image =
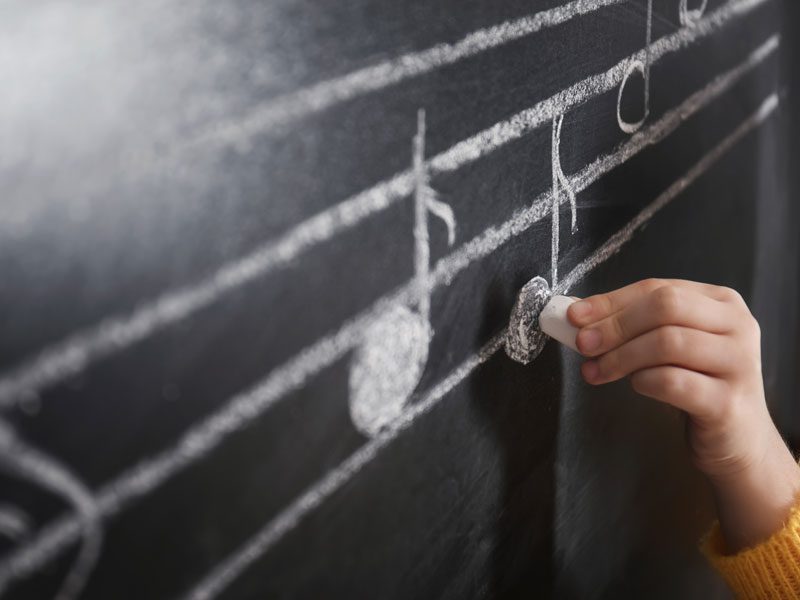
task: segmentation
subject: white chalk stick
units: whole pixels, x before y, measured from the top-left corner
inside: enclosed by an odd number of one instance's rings
[[[567,315],[567,310],[570,305],[578,300],[567,296],[559,295],[554,295],[542,310],[539,319],[539,324],[542,331],[549,336],[576,351],[578,351],[576,344],[576,337],[579,330],[569,322]]]

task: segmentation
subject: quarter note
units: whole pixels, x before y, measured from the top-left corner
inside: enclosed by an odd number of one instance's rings
[[[413,233],[415,246],[413,291],[414,299],[412,306],[397,304],[390,308],[368,328],[361,343],[355,353],[349,376],[349,404],[351,419],[357,429],[368,436],[374,436],[400,416],[407,404],[408,399],[418,384],[427,361],[430,340],[433,334],[430,322],[430,271],[429,212],[440,219],[446,224],[449,246],[455,242],[455,218],[451,207],[437,199],[435,191],[431,188],[425,160],[425,110],[419,109],[417,117],[417,131],[413,143],[414,211],[415,219]]]

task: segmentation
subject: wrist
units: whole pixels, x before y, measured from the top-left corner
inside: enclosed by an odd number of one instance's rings
[[[776,430],[761,458],[750,461],[739,471],[709,478],[714,494],[721,528],[729,553],[734,553],[763,541],[783,526],[792,508],[800,497],[800,468]]]

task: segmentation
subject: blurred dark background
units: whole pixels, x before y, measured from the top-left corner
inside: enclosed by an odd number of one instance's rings
[[[787,298],[797,298],[797,283],[800,278],[800,268],[798,234],[800,227],[800,208],[797,201],[800,189],[800,118],[800,3],[793,0],[788,0],[784,2],[785,13],[783,38],[785,79],[787,86],[783,100],[790,133],[787,137],[788,148],[786,165],[787,169],[790,217],[786,222],[787,234],[785,238],[789,247],[786,256],[794,259],[794,269],[786,269],[786,273],[796,273],[795,277],[784,282],[784,289],[778,292]],[[800,388],[800,356],[797,351],[800,347],[800,321],[797,317],[800,307],[794,306],[794,322],[785,330],[794,334],[796,342],[795,352],[782,360],[781,368],[794,375],[783,379],[794,383],[791,388],[782,390],[782,396],[773,401],[774,414],[782,431],[786,434],[795,452],[800,451],[800,405],[795,391]]]

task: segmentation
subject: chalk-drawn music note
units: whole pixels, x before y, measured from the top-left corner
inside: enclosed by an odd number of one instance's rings
[[[349,378],[349,403],[351,419],[358,430],[372,437],[400,416],[411,394],[418,384],[428,357],[429,343],[433,333],[430,323],[430,254],[428,212],[441,219],[447,227],[448,244],[453,245],[455,238],[455,216],[450,206],[438,200],[429,182],[429,176],[425,163],[425,110],[419,109],[417,117],[417,132],[413,141],[413,160],[415,220],[413,233],[415,245],[414,309],[404,304],[396,304],[367,328],[362,342],[356,351]]]
[[[644,62],[638,59],[632,60],[628,64],[622,80],[619,87],[617,103],[617,119],[620,129],[626,133],[631,134],[636,132],[644,123],[649,115],[650,76],[652,24],[652,8],[653,0],[647,0],[647,10],[645,56]],[[642,76],[644,81],[643,102],[643,109],[642,118],[635,122],[629,122],[624,120],[621,114],[621,107],[623,94],[629,78],[633,73],[638,71]],[[682,0],[682,7],[686,4],[686,0]]]
[[[688,9],[688,0],[680,0],[679,11],[679,18],[682,26],[689,26],[693,25],[701,18],[705,11],[707,6],[708,0],[701,0],[700,6],[694,9]]]
[[[7,423],[0,421],[0,468],[50,494],[57,496],[74,510],[78,518],[82,539],[79,551],[70,569],[64,578],[56,595],[55,600],[73,600],[81,593],[99,556],[103,535],[96,503],[89,489],[58,461],[25,442]],[[7,524],[15,525],[19,540],[27,536],[31,527],[26,514],[14,506],[4,511]],[[4,591],[8,582],[0,580],[0,595]]]
[[[564,115],[562,114],[553,120],[552,126],[551,145],[552,180],[551,229],[551,288],[555,289],[558,282],[558,267],[560,232],[560,224],[559,213],[562,194],[567,194],[570,203],[571,215],[571,233],[574,234],[577,230],[577,216],[576,195],[569,181],[562,170],[560,159],[560,141]]]

